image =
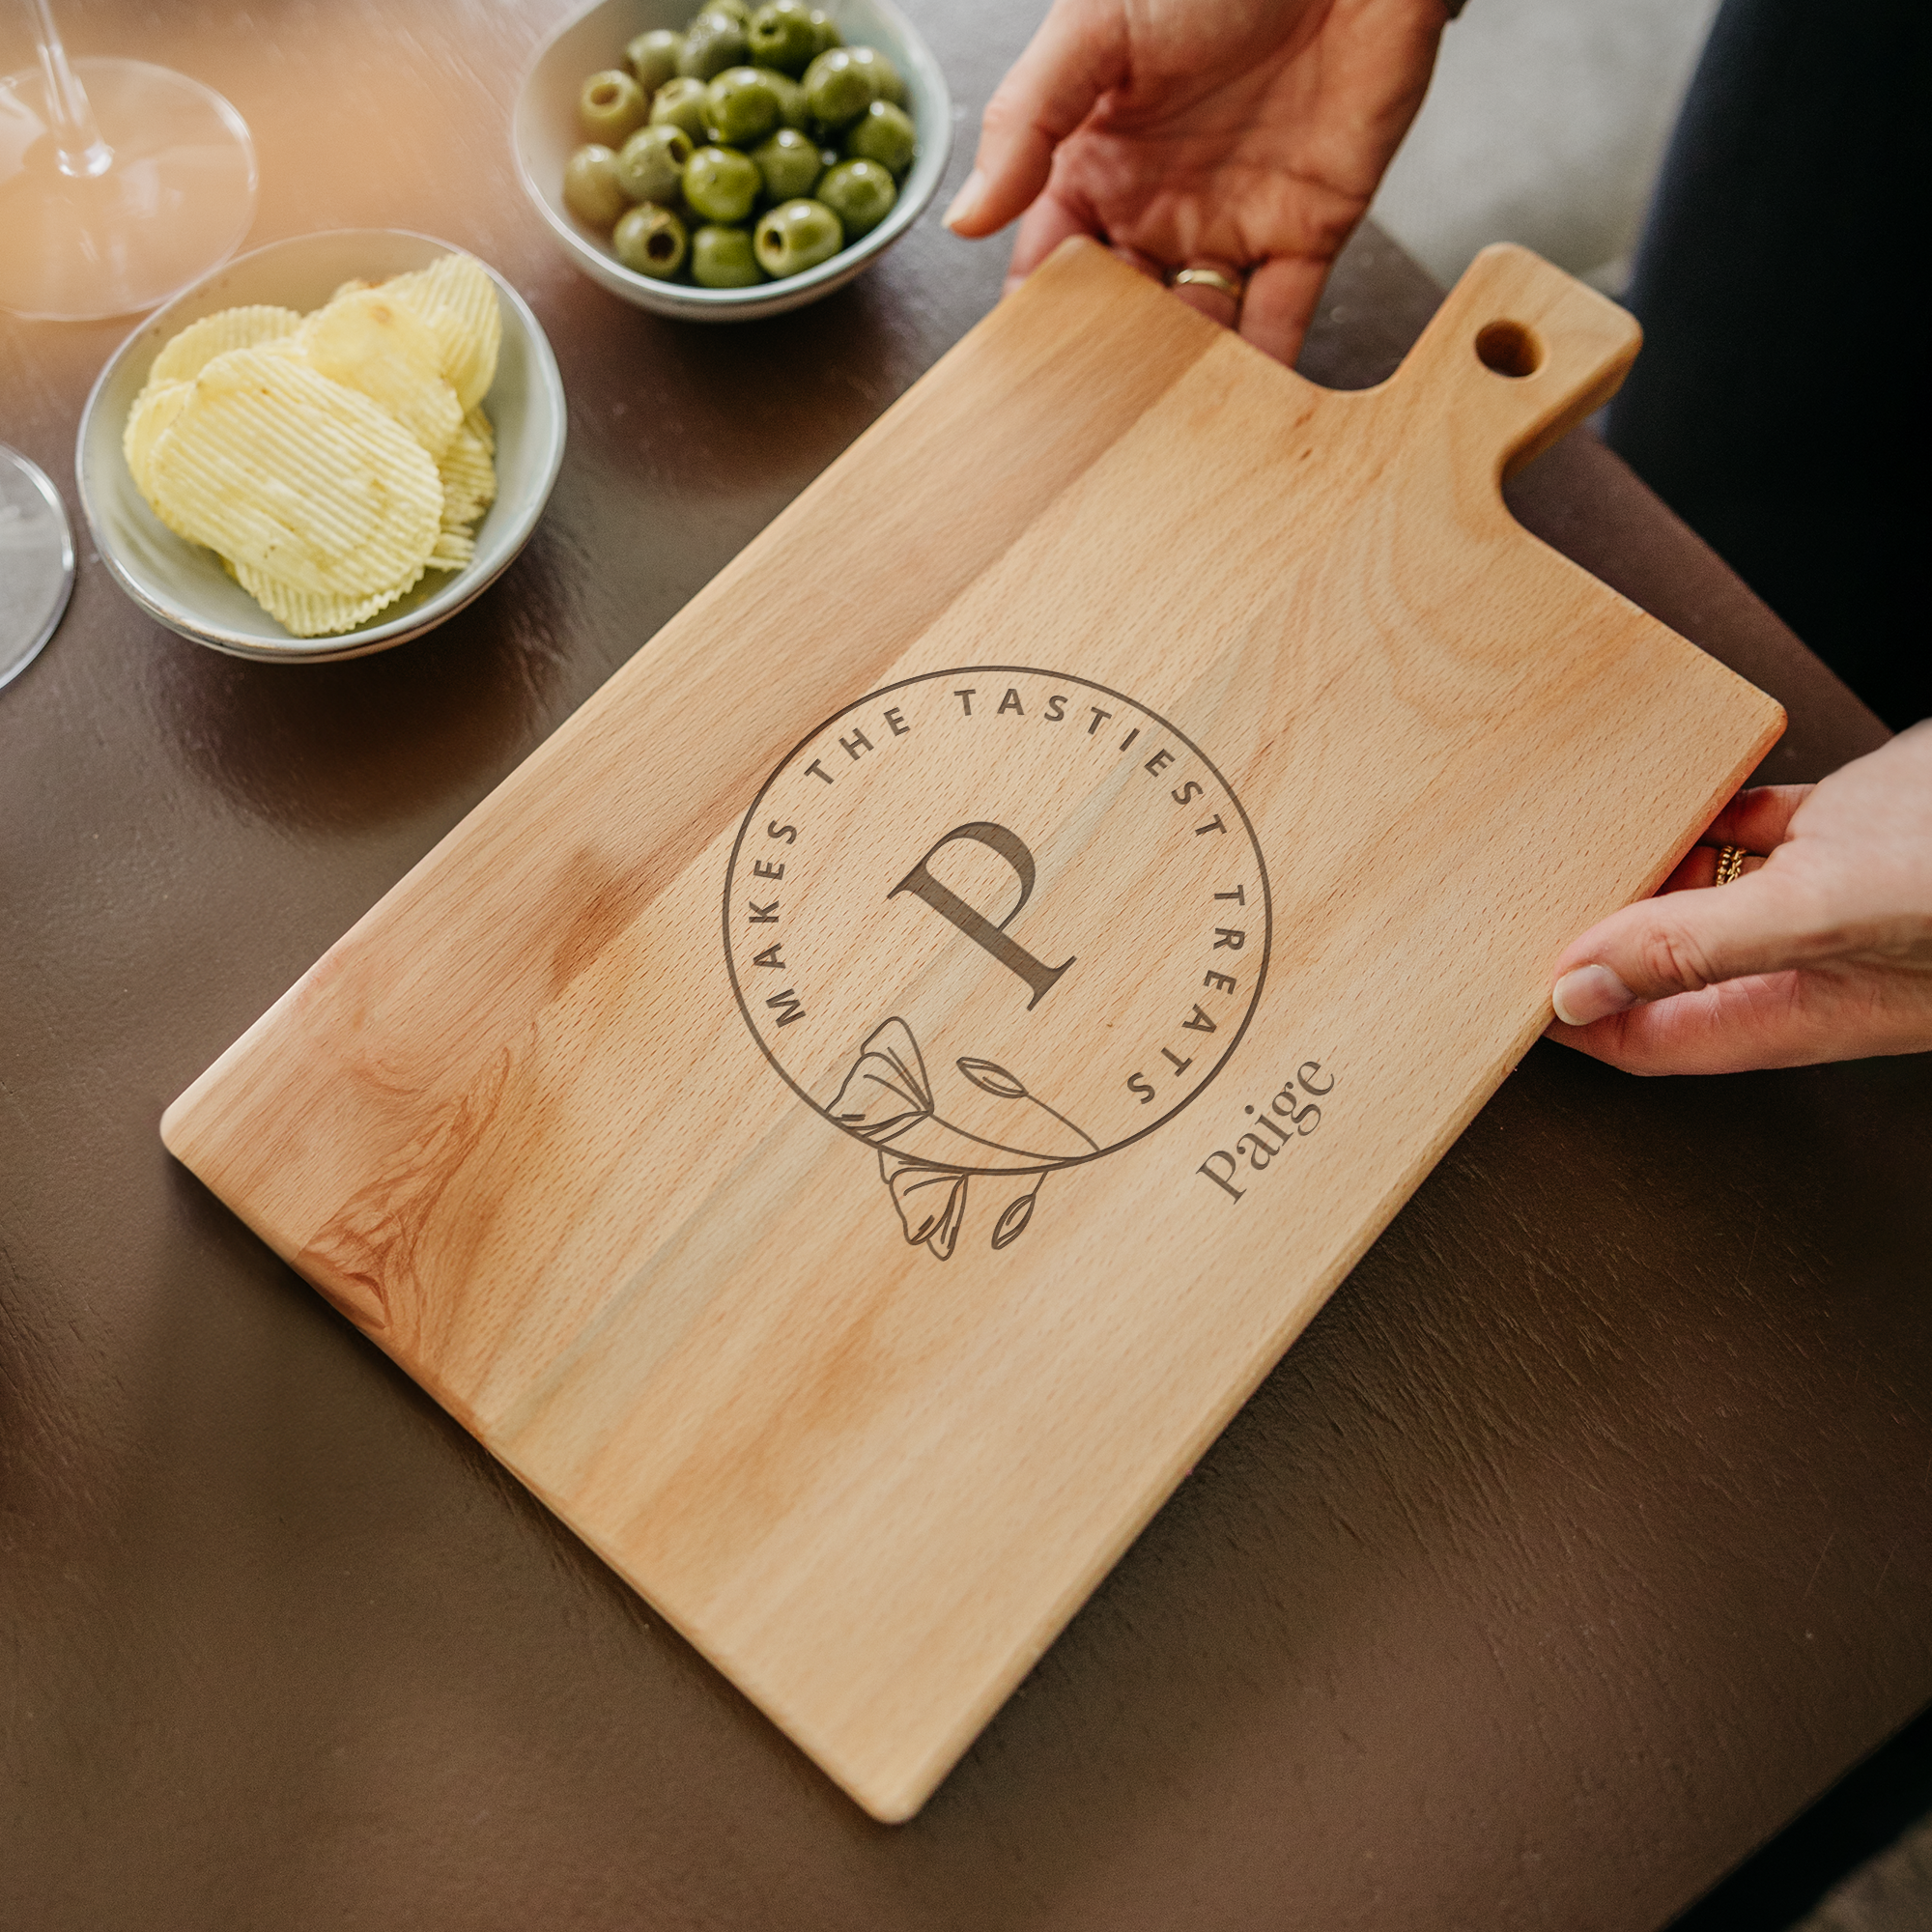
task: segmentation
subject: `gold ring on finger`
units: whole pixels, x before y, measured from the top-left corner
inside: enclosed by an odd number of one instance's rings
[[[1238,304],[1243,299],[1244,290],[1240,282],[1211,268],[1188,268],[1176,272],[1172,278],[1171,286],[1201,286],[1212,288],[1228,296]]]
[[[1747,853],[1742,846],[1727,843],[1718,850],[1714,886],[1720,887],[1735,882],[1743,873]]]

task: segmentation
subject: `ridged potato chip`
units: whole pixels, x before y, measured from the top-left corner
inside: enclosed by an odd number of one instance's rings
[[[467,528],[445,526],[440,533],[428,560],[428,568],[453,571],[466,567],[474,559],[474,538]]]
[[[303,320],[299,312],[268,304],[226,309],[188,326],[165,343],[149,371],[147,389],[168,383],[193,380],[212,359],[234,349],[253,348],[295,332]]]
[[[443,490],[442,524],[445,530],[469,525],[494,500],[497,483],[489,449],[466,420],[437,466]]]
[[[424,563],[440,531],[443,492],[434,464],[420,444],[376,403],[294,358],[255,349],[222,355],[202,370],[188,403],[156,440],[148,462],[155,503],[171,527],[231,558],[239,570],[261,573],[309,595],[361,599],[401,583]]]
[[[409,305],[378,289],[342,293],[304,321],[298,337],[303,357],[319,372],[370,397],[412,433],[433,459],[441,457],[463,424],[463,407],[441,372],[441,347],[436,331]]]
[[[161,433],[172,424],[193,394],[192,381],[170,381],[156,384],[151,382],[131,408],[124,435],[124,452],[129,470],[145,498],[154,498],[148,460]]]
[[[294,637],[308,638],[348,630],[365,622],[416,585],[428,564],[418,567],[403,581],[362,597],[318,595],[296,590],[277,577],[241,565],[230,565],[230,575]]]
[[[479,263],[466,254],[450,254],[426,269],[390,278],[382,288],[409,304],[436,330],[442,349],[441,368],[466,411],[480,403],[494,380],[500,346],[501,319],[495,283]]]

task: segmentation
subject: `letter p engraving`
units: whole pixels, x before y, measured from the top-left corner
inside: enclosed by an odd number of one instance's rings
[[[1072,957],[1058,967],[1048,967],[1008,936],[1003,929],[1028,903],[1037,878],[1034,858],[1022,840],[1006,827],[990,822],[976,822],[956,827],[941,838],[887,896],[912,893],[1022,980],[1032,988],[1027,1009],[1034,1009],[1074,961]],[[995,923],[933,877],[928,869],[930,861],[950,843],[972,839],[996,853],[1011,867],[1019,883],[1018,898],[1003,919]]]

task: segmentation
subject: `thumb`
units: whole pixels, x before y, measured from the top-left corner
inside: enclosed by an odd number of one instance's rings
[[[1558,1019],[1581,1027],[1636,1006],[1748,975],[1775,973],[1798,964],[1816,949],[1804,947],[1786,883],[1766,867],[1721,887],[1674,892],[1624,908],[1582,934],[1559,957],[1552,1001]]]
[[[1055,147],[1082,124],[1099,97],[1125,77],[1126,64],[1124,29],[1119,8],[1084,0],[1058,0],[986,106],[974,168],[946,214],[946,226],[969,240],[994,233],[1031,206],[1048,181]]]

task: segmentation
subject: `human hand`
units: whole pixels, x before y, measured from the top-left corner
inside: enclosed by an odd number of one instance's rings
[[[1655,897],[1620,911],[1581,934],[1558,958],[1551,1037],[1634,1073],[1715,1072],[1932,1050],[1932,721],[1926,721],[1813,786],[1770,786],[1739,793]],[[1765,855],[1730,885],[1710,891],[1718,846],[1728,842]]]
[[[948,225],[967,239],[988,236],[1029,209],[1013,247],[1009,290],[1071,234],[1090,234],[1154,277],[1190,266],[1248,280],[1242,301],[1203,284],[1178,288],[1177,295],[1286,363],[1297,354],[1329,266],[1362,214],[1423,99],[1447,14],[1441,0],[1055,0],[1046,18],[987,106],[975,168],[947,215]]]

